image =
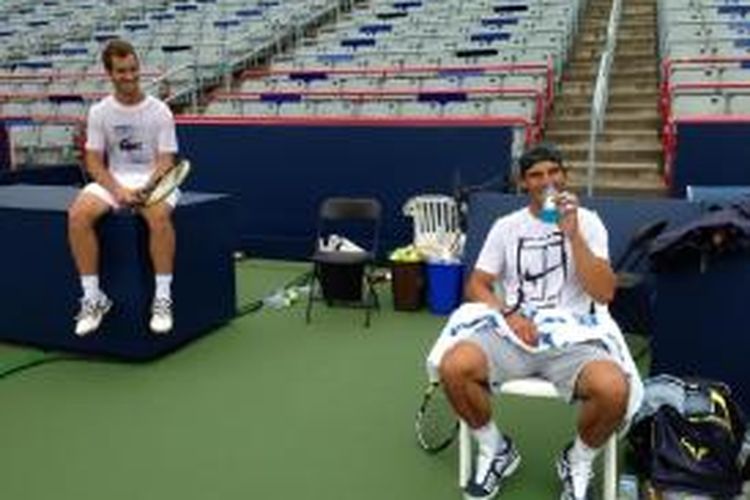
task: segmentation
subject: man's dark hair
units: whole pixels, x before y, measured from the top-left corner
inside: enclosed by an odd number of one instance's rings
[[[522,154],[522,155],[519,159],[519,169],[522,177],[525,175],[526,171],[538,163],[546,161],[557,163],[560,167],[564,168],[562,154],[558,148],[554,144],[546,142],[542,142],[533,146]]]
[[[123,58],[131,54],[137,58],[138,57],[132,44],[122,39],[112,39],[107,44],[101,55],[101,60],[108,73],[112,70],[112,60],[114,57]]]

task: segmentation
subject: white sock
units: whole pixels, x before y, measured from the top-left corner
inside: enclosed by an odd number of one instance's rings
[[[596,457],[600,449],[590,447],[578,436],[577,436],[569,453],[569,458],[571,462],[579,462],[577,463],[586,462],[591,463]]]
[[[503,443],[503,439],[494,421],[491,420],[481,428],[471,429],[471,432],[478,444],[479,449],[481,453],[491,456],[495,454],[499,447]]]
[[[160,299],[166,299],[171,300],[171,285],[173,274],[155,274],[155,298]]]
[[[98,298],[102,293],[99,287],[99,276],[95,274],[91,275],[81,275],[80,278],[82,288],[85,300],[93,300]]]
[[[476,440],[478,445],[478,451],[475,477],[478,482],[483,480],[488,470],[493,457],[499,450],[505,446],[505,441],[498,429],[494,421],[491,420],[481,428],[471,429],[471,433]]]

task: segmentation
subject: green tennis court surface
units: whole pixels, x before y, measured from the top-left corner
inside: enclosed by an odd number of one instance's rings
[[[304,302],[282,310],[264,310],[244,316],[165,359],[145,365],[86,360],[62,360],[11,373],[0,380],[2,497],[15,500],[286,499],[458,500],[456,445],[435,456],[426,455],[416,444],[412,425],[424,382],[423,357],[444,319],[425,312],[405,313],[392,311],[388,286],[380,286],[382,310],[374,315],[371,329],[363,328],[363,310],[315,308],[311,326],[304,323]],[[502,494],[502,499],[543,500],[558,497],[558,485],[553,466],[555,455],[572,434],[574,410],[560,402],[504,397],[498,415],[501,427],[513,435],[522,451],[523,463]],[[241,304],[262,297],[308,270],[305,264],[246,260],[238,265],[238,290]],[[0,368],[35,360],[39,352],[0,344]]]

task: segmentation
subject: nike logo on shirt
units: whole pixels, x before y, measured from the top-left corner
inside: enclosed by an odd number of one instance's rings
[[[528,270],[525,271],[523,277],[525,281],[529,281],[533,282],[562,267],[562,263],[553,266],[548,268],[538,273],[533,274]]]

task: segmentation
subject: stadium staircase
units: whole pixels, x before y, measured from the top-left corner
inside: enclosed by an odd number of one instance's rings
[[[615,55],[609,85],[609,103],[606,110],[605,127],[598,141],[596,159],[595,193],[605,195],[654,196],[667,195],[662,173],[662,149],[659,137],[660,120],[658,112],[658,69],[656,0],[627,0],[623,5]],[[545,138],[560,145],[570,166],[570,182],[575,189],[583,189],[586,185],[586,173],[589,144],[590,112],[593,90],[600,58],[606,39],[606,30],[612,2],[608,0],[591,0],[588,5],[548,123]]]

